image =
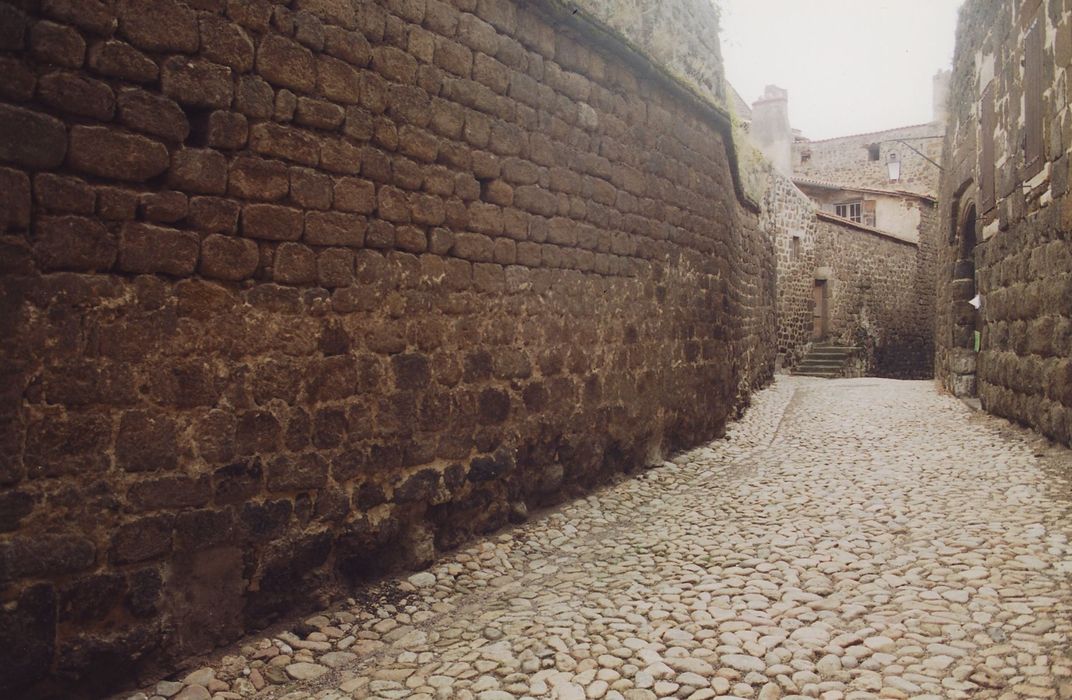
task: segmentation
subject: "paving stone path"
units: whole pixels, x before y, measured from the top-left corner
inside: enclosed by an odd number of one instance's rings
[[[723,439],[515,529],[446,557],[428,571],[381,586],[369,599],[395,603],[345,605],[295,624],[290,632],[251,640],[236,653],[176,681],[163,681],[138,698],[356,698],[503,700],[527,698],[654,700],[658,698],[1072,698],[1072,456],[1020,430],[938,394],[932,383],[868,379],[827,381],[780,377]]]

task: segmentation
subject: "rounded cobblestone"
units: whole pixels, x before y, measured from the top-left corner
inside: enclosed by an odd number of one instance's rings
[[[720,440],[440,560],[429,571],[364,592],[363,598],[307,619],[291,631],[253,641],[191,680],[211,683],[214,698],[401,698],[433,700],[731,698],[1072,698],[1072,546],[1071,453],[937,393],[932,383],[869,379],[828,381],[781,377]],[[173,694],[175,683],[154,686]]]

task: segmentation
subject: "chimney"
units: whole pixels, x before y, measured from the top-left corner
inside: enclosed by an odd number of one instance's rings
[[[947,123],[948,118],[948,104],[952,71],[950,70],[939,70],[934,76],[932,80],[933,88],[933,122]]]
[[[768,85],[762,98],[753,103],[752,120],[750,135],[753,142],[773,164],[778,171],[788,176],[792,175],[792,149],[793,137],[788,115],[788,91],[773,85]]]

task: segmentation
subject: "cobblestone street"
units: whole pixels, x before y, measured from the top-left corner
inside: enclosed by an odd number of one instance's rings
[[[831,698],[1072,698],[1072,575],[1070,463],[1067,451],[1052,448],[1003,421],[974,413],[952,398],[938,395],[932,383],[870,379],[827,381],[784,378],[756,396],[744,419],[732,425],[727,438],[437,562],[429,571],[383,585],[370,596],[396,604],[354,604],[309,619],[286,632],[248,642],[237,655],[156,688],[160,696],[298,698],[612,698],[814,697]]]

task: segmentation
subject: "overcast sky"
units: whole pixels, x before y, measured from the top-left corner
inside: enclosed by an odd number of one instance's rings
[[[749,105],[761,96],[767,83],[789,89],[789,114],[792,125],[813,140],[921,123],[932,120],[932,77],[939,68],[950,68],[954,46],[957,10],[962,0],[714,0],[721,13],[721,42],[727,77]]]

